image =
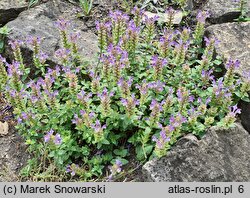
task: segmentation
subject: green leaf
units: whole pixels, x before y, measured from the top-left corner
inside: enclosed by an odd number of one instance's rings
[[[116,159],[121,161],[122,163],[122,165],[124,165],[128,164],[128,160],[127,160],[123,158],[118,158],[120,157],[117,158],[113,160],[112,159],[112,164],[115,164],[116,160]]]
[[[104,144],[109,145],[111,143],[106,139],[104,139],[104,141],[103,139],[101,143]]]
[[[114,152],[114,154],[118,155],[122,157],[123,157],[127,156],[128,152],[128,150],[126,149],[115,149]]]
[[[250,101],[249,97],[243,97],[242,100],[246,102],[250,102]]]
[[[39,2],[39,0],[30,0],[29,3],[28,8],[29,6],[29,8],[33,6]]]
[[[148,145],[144,147],[144,151],[146,155],[150,154],[152,151],[154,147],[153,145]]]
[[[142,146],[137,146],[136,149],[136,158],[139,160],[144,160],[145,158],[144,150],[143,150]]]
[[[217,59],[212,62],[216,65],[221,65],[222,63],[222,61]]]
[[[81,149],[81,153],[84,155],[88,156],[89,154],[89,149],[86,147],[82,147]]]
[[[241,98],[241,96],[242,96],[240,91],[236,91],[235,93],[237,97]]]

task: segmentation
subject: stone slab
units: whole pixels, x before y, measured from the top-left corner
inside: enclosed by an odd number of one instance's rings
[[[143,167],[142,171],[144,177],[144,181],[157,182],[229,182],[236,181],[241,182],[246,181],[250,182],[250,136],[238,122],[235,128],[233,128],[226,130],[216,127],[212,127],[201,140],[197,140],[195,136],[189,135],[179,140],[175,146],[168,152],[167,156],[160,159],[155,159],[146,163]]]

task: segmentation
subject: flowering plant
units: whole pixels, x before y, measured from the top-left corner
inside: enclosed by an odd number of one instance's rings
[[[33,79],[28,80],[29,71],[24,63],[20,48],[21,41],[14,41],[10,43],[14,53],[15,60],[10,65],[4,58],[0,57],[0,85],[8,100],[15,108],[14,113],[18,121],[17,128],[24,137],[31,151],[37,154],[43,154],[38,159],[43,165],[43,169],[38,171],[47,171],[52,163],[58,171],[66,172],[85,180],[101,175],[108,164],[113,163],[110,169],[112,177],[121,171],[121,166],[127,163],[128,156],[135,152],[139,161],[154,157],[162,157],[180,137],[190,132],[198,136],[202,136],[207,128],[214,125],[218,125],[222,127],[231,127],[240,111],[237,106],[237,99],[242,98],[248,98],[249,80],[239,81],[233,73],[240,66],[238,61],[229,60],[226,66],[227,71],[224,77],[215,78],[216,64],[219,60],[214,60],[214,47],[219,42],[214,38],[205,38],[205,48],[202,47],[205,20],[208,14],[204,12],[199,12],[197,17],[198,23],[193,33],[186,26],[180,31],[174,31],[169,23],[158,39],[155,23],[156,18],[142,18],[143,11],[135,7],[133,11],[133,18],[119,11],[111,12],[107,21],[97,23],[98,39],[100,51],[98,64],[94,67],[89,63],[84,62],[78,51],[78,33],[68,33],[69,22],[61,19],[56,24],[61,34],[63,47],[54,53],[60,65],[50,68],[46,61],[47,57],[39,48],[40,38],[29,38],[28,43],[33,46],[34,51],[33,58],[34,65],[38,71]],[[9,69],[4,71],[4,64]],[[39,165],[32,164],[34,169]]]

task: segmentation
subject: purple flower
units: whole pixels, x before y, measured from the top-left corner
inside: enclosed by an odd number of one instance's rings
[[[53,141],[55,145],[59,145],[63,142],[62,141],[60,134],[57,133],[55,136],[53,135],[54,131],[52,128],[51,130],[47,132],[47,133],[44,137],[44,142],[47,143],[51,140],[53,140]]]
[[[170,5],[166,10],[165,12],[170,16],[172,16],[176,13],[176,9],[175,11]]]
[[[80,113],[83,119],[78,119],[80,123],[81,124],[84,120],[84,124],[88,127],[90,127],[91,124],[94,117],[95,117],[95,113],[94,112],[88,113],[84,110],[80,110]]]
[[[140,94],[143,95],[147,95],[148,93],[149,87],[150,89],[150,84],[145,82],[147,81],[145,80],[143,80],[142,83],[142,85],[137,84],[136,87],[136,88],[140,90]]]
[[[205,105],[208,105],[211,101],[211,97],[208,97],[206,100]],[[202,99],[200,98],[198,98],[198,102],[201,106],[202,102]]]
[[[51,99],[57,98],[55,97],[59,95],[59,91],[58,90],[52,91],[50,91],[46,89],[47,90],[44,90],[47,96]]]
[[[122,22],[126,23],[129,19],[128,15],[124,14],[120,11],[116,11],[112,12],[112,10],[109,15],[113,22],[119,23]]]
[[[76,170],[77,169],[79,168],[79,165],[75,164],[70,164],[72,165],[67,165],[66,168],[66,173],[70,173],[72,175],[70,176],[75,176]]]
[[[122,168],[121,168],[123,164],[122,163],[119,159],[116,159],[115,164],[111,167],[109,167],[109,168],[111,172],[111,176],[109,176],[110,178],[114,175],[121,172]]]
[[[66,167],[66,173],[72,172],[71,171],[71,167],[72,166],[68,165]]]
[[[230,97],[232,95],[229,89],[230,88],[225,87],[223,83],[223,78],[220,78],[217,83],[214,79],[212,84],[213,86],[213,92],[215,95],[217,99],[221,99],[225,97],[226,98]]]
[[[71,72],[71,70],[70,66],[62,66],[62,71],[66,73],[69,72]]]
[[[214,76],[212,75],[213,71],[212,69],[208,70],[209,71],[202,70],[201,77],[202,75],[202,80],[203,82],[207,82],[211,80],[212,82],[214,80]]]
[[[228,63],[226,64],[226,68],[227,70],[232,69],[233,70],[241,68],[240,67],[240,61],[238,60],[233,61],[232,59],[229,59]]]
[[[24,123],[23,122],[22,118],[18,117],[17,120],[18,124]]]
[[[123,98],[121,98],[121,102],[123,106],[127,107],[128,106],[128,102],[127,99]]]
[[[45,143],[49,142],[54,132],[54,131],[52,128],[51,130],[47,132],[47,133],[44,137],[44,142],[47,142]]]
[[[117,159],[115,163],[115,164],[117,168],[116,170],[118,174],[119,173],[121,172],[121,166],[123,165],[121,161]]]
[[[152,58],[152,66],[158,68],[162,68],[167,64],[167,60],[166,59],[162,59],[160,58],[156,55],[155,54]]]
[[[161,54],[163,57],[167,57],[170,51],[170,47],[174,44],[173,39],[173,33],[166,30],[164,30],[164,34],[161,38],[160,36],[159,45],[159,47]]]
[[[188,36],[191,32],[191,29],[188,27],[184,27],[182,31],[182,35],[184,32],[184,34],[188,34]]]
[[[213,37],[211,38],[204,37],[204,38],[206,45],[207,46],[211,46],[209,45],[216,46],[221,42],[218,40],[219,39]]]
[[[127,86],[131,87],[133,81],[133,77],[129,77],[129,80],[127,81],[124,80],[124,78],[120,78],[120,79],[117,84],[119,85],[117,86],[124,87],[124,84],[129,85]]]
[[[236,105],[229,107],[230,112],[229,113],[230,116],[234,117],[238,114],[241,114],[241,108],[240,110],[237,106],[237,103]]]
[[[62,49],[58,49],[55,53],[55,57],[61,60],[62,58],[63,61],[67,60],[70,54],[70,50],[69,49],[61,48]]]
[[[78,99],[81,100],[85,101],[85,102],[89,101],[92,96],[92,93],[86,94],[87,93],[83,90],[81,90],[81,91],[77,96]]]
[[[141,17],[144,13],[144,10],[141,9],[137,7],[134,7],[131,12],[131,14],[136,15],[141,15]]]
[[[186,51],[188,49],[190,42],[189,41],[185,42],[182,42],[184,41],[180,39],[178,42],[173,42],[175,47],[175,50],[179,52],[184,51],[182,50]]]
[[[134,7],[132,11],[131,12],[134,16],[134,20],[137,27],[139,27],[141,23],[142,17],[143,17],[145,12],[143,12],[145,11],[137,7]]]
[[[162,46],[167,47],[165,46],[169,47],[173,44],[172,40],[173,42],[173,35],[169,33],[165,33],[164,36],[160,37],[160,41],[159,41]],[[167,32],[166,30],[165,32]]]
[[[109,22],[104,23],[102,22],[97,21],[95,22],[97,31],[101,31],[105,30],[106,31],[110,31],[111,27],[111,23]]]
[[[177,93],[178,100],[180,103],[193,102],[194,100],[194,96],[190,95],[192,96],[189,96],[190,91],[185,89],[186,88],[182,87],[178,89],[176,95]]]
[[[69,25],[69,21],[68,21],[64,19],[58,19],[55,23],[55,24],[61,31],[65,31]]]
[[[28,36],[27,43],[33,46],[35,46],[40,45],[41,41],[41,38],[40,37],[30,36],[29,38]]]
[[[168,91],[167,97],[166,95],[165,97],[167,98],[160,103],[163,105],[164,109],[164,111],[168,111],[170,108],[174,103],[174,98],[173,93],[174,91],[172,87],[170,87]]]
[[[1,53],[0,56],[0,65],[2,63],[6,63],[6,59],[2,57]]]
[[[9,41],[9,45],[11,46],[11,49],[15,51],[16,50],[19,48],[20,48],[20,47],[23,43],[23,41],[17,40],[13,41]]]
[[[54,138],[54,142],[56,145],[60,145],[62,142],[62,140],[60,134],[57,133]]]
[[[69,37],[71,42],[74,43],[76,43],[80,37],[80,32],[73,32],[75,33],[70,33]]]
[[[28,115],[26,112],[22,112],[20,116],[19,116],[17,120],[19,124],[24,122],[25,121],[29,120],[30,119],[32,115],[29,113]]]
[[[150,107],[150,111],[151,110],[157,109],[159,113],[160,112],[163,111],[162,105],[159,103],[154,99],[151,101]]]
[[[149,120],[151,125],[155,125],[159,120],[161,113],[163,110],[162,103],[158,103],[155,99],[153,99],[150,105],[150,109],[151,111]]]
[[[74,114],[74,119],[71,120],[73,124],[79,125],[80,123],[81,125],[82,120],[79,118],[77,114]]]
[[[37,57],[42,64],[44,64],[48,58],[49,57],[46,53],[42,52],[40,52],[37,56]]]
[[[152,17],[150,17],[147,15],[145,15],[144,20],[144,21],[147,27],[148,26],[154,26],[154,24],[159,18],[160,17],[156,15]]]
[[[137,36],[140,32],[140,27],[137,27],[134,21],[132,20],[131,20],[128,25],[128,27],[127,31],[129,35],[136,37],[136,34]]]
[[[160,131],[164,131],[165,134],[170,134],[176,129],[174,127],[170,125],[163,127],[161,123],[158,123],[158,127],[162,130]]]
[[[196,17],[197,21],[204,24],[206,19],[206,18],[210,17],[210,15],[207,11],[203,11],[199,10],[197,16]]]
[[[130,98],[127,99],[123,98],[121,100],[122,105],[128,108],[132,108],[131,109],[140,104],[139,102],[140,101],[136,99],[134,94],[132,94]]]
[[[28,115],[27,113],[23,112],[21,114],[22,119],[27,120],[29,116]]]
[[[93,130],[94,128],[95,133],[102,133],[104,128],[105,129],[106,129],[106,125],[101,126],[101,122],[98,120],[96,120],[95,124],[92,124],[91,126]]]
[[[120,78],[120,79],[117,84],[120,88],[124,96],[126,96],[130,94],[130,88],[132,84],[133,80],[133,78],[131,77],[128,78],[130,79],[126,81],[126,80],[123,79],[125,78]]]
[[[18,62],[13,62],[12,64],[8,64],[8,74],[10,77],[14,77],[14,76],[18,77],[23,74],[21,70],[20,69],[20,63]]]
[[[152,141],[156,142],[156,148],[160,149],[164,149],[165,144],[171,140],[171,134],[174,130],[175,129],[171,126],[163,127],[160,123],[159,126],[162,130],[161,130],[159,138],[158,138],[155,136],[152,137]]]
[[[188,110],[188,113],[189,119],[196,118],[203,113],[200,112],[196,110],[198,109],[196,108],[192,106],[191,105],[191,109]]]
[[[174,127],[175,128],[177,128],[181,126],[182,124],[187,122],[187,118],[186,118],[179,113],[175,116],[172,115],[170,118],[170,125]]]
[[[104,100],[113,96],[114,96],[114,92],[112,92],[108,93],[108,91],[106,87],[102,90],[104,91],[100,94],[100,93],[97,94],[100,99],[103,100]]]
[[[160,81],[159,79],[158,81],[149,83],[149,87],[153,89],[157,92],[162,92],[165,86],[165,83]]]
[[[48,68],[47,74],[50,76],[54,76],[52,77],[55,78],[59,76],[60,76],[60,70],[61,72],[60,66],[57,65],[55,69]]]

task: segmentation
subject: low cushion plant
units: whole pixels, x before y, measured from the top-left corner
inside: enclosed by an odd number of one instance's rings
[[[46,180],[49,174],[50,180],[57,180],[52,176],[76,177],[82,180],[91,180],[105,175],[107,170],[109,181],[121,172],[121,166],[126,165],[134,155],[140,161],[165,156],[178,139],[188,133],[192,133],[200,138],[210,126],[232,127],[240,110],[237,106],[239,99],[247,100],[250,85],[249,76],[242,81],[235,75],[235,71],[239,66],[239,61],[229,60],[225,65],[226,71],[223,76],[220,67],[222,61],[214,56],[214,48],[219,42],[214,38],[203,38],[205,21],[208,13],[200,11],[197,16],[197,26],[192,30],[185,26],[177,31],[172,28],[171,21],[161,32],[157,26],[157,17],[151,18],[144,15],[142,10],[135,8],[130,16],[118,11],[111,12],[108,18],[104,21],[96,23],[100,53],[97,60],[88,62],[79,54],[78,44],[79,32],[69,33],[69,22],[63,19],[57,20],[56,25],[62,37],[62,47],[55,52],[55,56],[60,64],[54,67],[47,64],[46,60],[48,56],[41,51],[39,45],[42,39],[32,37],[27,39],[27,43],[33,47],[33,67],[25,66],[20,47],[23,41],[14,41],[10,42],[15,59],[12,63],[7,63],[4,58],[0,57],[0,87],[10,104],[14,106],[14,113],[18,123],[16,127],[25,140],[33,157],[27,166],[22,172],[24,176],[35,176],[39,179]]]

